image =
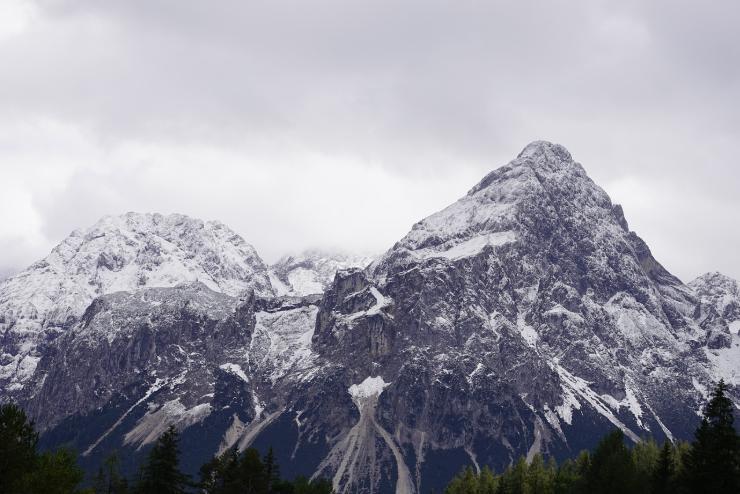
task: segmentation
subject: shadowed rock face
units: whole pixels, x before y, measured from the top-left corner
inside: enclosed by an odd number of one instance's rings
[[[304,474],[331,477],[338,492],[425,492],[442,487],[461,466],[490,464],[499,470],[519,456],[542,452],[560,457],[590,446],[607,431],[618,426],[634,441],[643,436],[689,438],[698,419],[697,413],[710,382],[722,375],[735,387],[739,361],[734,299],[738,286],[720,276],[708,276],[687,287],[665,270],[652,256],[646,244],[629,228],[622,212],[560,145],[535,141],[509,164],[492,172],[455,204],[417,223],[407,235],[366,269],[339,270],[323,295],[275,297],[250,291],[237,298],[198,283],[117,293],[98,298],[46,349],[24,391],[24,404],[44,430],[44,444],[74,444],[91,470],[112,448],[124,448],[135,461],[167,423],[182,429],[186,467],[193,471],[212,454],[231,446],[273,447],[286,475]]]

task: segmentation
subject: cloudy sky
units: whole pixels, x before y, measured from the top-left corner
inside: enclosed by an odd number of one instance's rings
[[[562,143],[624,210],[632,228],[645,238],[659,260],[684,280],[713,269],[740,279],[740,1],[531,1],[420,0],[326,1],[0,0],[0,274],[12,272],[43,256],[71,230],[91,224],[102,215],[131,211],[180,212],[206,219],[220,219],[242,234],[269,261],[307,247],[332,247],[365,252],[382,251],[403,235],[414,222],[457,199],[487,172],[511,160],[530,140],[545,139]]]

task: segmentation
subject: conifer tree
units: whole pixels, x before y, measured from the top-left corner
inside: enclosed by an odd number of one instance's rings
[[[547,467],[541,454],[537,453],[533,457],[528,469],[526,482],[527,486],[526,492],[530,493],[545,494],[552,494],[554,487],[554,478],[556,473],[551,464]]]
[[[179,470],[179,439],[178,434],[174,426],[170,426],[159,438],[151,450],[141,473],[141,478],[136,490],[137,494],[184,494],[190,483],[188,477]]]
[[[265,494],[268,492],[269,482],[264,465],[260,458],[259,452],[255,448],[250,448],[245,451],[240,460],[239,465],[239,477],[243,494]]]
[[[484,466],[481,470],[479,477],[478,490],[478,494],[496,494],[499,482],[499,480],[494,473],[488,466]]]
[[[10,494],[20,492],[22,479],[34,469],[36,461],[36,448],[38,440],[38,435],[35,431],[32,423],[28,421],[25,412],[20,408],[12,404],[0,405],[0,492]]]
[[[53,452],[45,452],[38,457],[33,471],[25,477],[23,492],[37,494],[72,494],[79,492],[77,488],[84,478],[84,471],[77,466],[76,455],[71,451],[64,448]]]
[[[275,459],[273,448],[269,447],[267,454],[265,455],[264,462],[265,474],[267,478],[268,486],[268,492],[272,494],[273,490],[273,486],[280,482],[280,475],[279,466]]]
[[[702,493],[706,492],[736,494],[740,491],[740,440],[734,425],[734,406],[731,400],[726,396],[727,384],[721,379],[712,392],[710,401],[705,407],[702,421],[695,434],[695,440],[685,462],[684,480],[690,493]]]
[[[651,490],[651,481],[661,451],[654,439],[651,438],[646,440],[641,441],[634,445],[631,452],[632,459],[635,469],[635,494],[650,494]]]
[[[621,430],[615,430],[600,441],[591,458],[591,463],[586,474],[586,487],[588,492],[604,494],[619,494],[636,491],[636,478],[634,465],[629,450],[624,443],[624,436]]]
[[[201,480],[199,486],[207,494],[237,494],[240,492],[239,473],[239,453],[237,447],[231,447],[219,456],[213,458],[201,467],[200,472],[200,476]]]
[[[128,492],[128,484],[125,478],[122,477],[119,470],[119,458],[115,451],[106,459],[99,469],[97,474],[94,479],[93,486],[95,494],[124,494]]]
[[[504,494],[525,494],[527,487],[527,480],[528,466],[524,458],[520,458],[514,465],[507,468],[503,475],[497,492]]]
[[[673,483],[675,472],[674,448],[671,442],[666,440],[663,445],[652,475],[651,484],[651,492],[654,494],[667,494],[673,491]]]

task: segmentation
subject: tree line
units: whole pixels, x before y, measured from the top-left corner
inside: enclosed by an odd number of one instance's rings
[[[539,453],[529,462],[522,458],[498,475],[486,466],[478,473],[467,467],[452,480],[445,490],[445,494],[633,494],[740,494],[740,438],[734,425],[734,403],[726,396],[727,386],[722,379],[714,389],[704,410],[702,420],[691,443],[665,441],[661,446],[651,439],[640,442],[630,449],[626,446],[623,433],[617,429],[603,438],[593,452],[583,451],[574,459],[567,459],[559,465],[551,457],[547,462]]]
[[[0,406],[0,494],[183,494],[193,492],[208,494],[331,494],[333,490],[330,482],[324,479],[312,480],[302,477],[289,481],[281,478],[279,467],[271,447],[263,458],[254,447],[241,452],[235,447],[213,458],[201,467],[198,481],[180,471],[180,457],[179,436],[175,427],[169,427],[152,446],[136,477],[130,481],[120,473],[118,456],[114,454],[107,458],[93,478],[91,487],[81,488],[85,478],[84,471],[77,465],[77,455],[71,450],[62,448],[52,452],[37,452],[38,434],[22,409],[12,404]]]
[[[653,440],[641,441],[630,449],[626,446],[622,431],[616,430],[603,438],[593,452],[584,452],[559,464],[538,454],[529,462],[521,458],[498,475],[486,466],[478,473],[468,467],[455,477],[446,488],[445,494],[567,494],[616,493],[659,494],[740,493],[740,439],[734,425],[734,404],[726,395],[727,385],[721,380],[712,393],[692,443],[666,441],[660,446]],[[74,452],[67,449],[38,452],[38,434],[21,408],[11,404],[0,406],[0,494],[184,494],[190,492],[209,494],[332,494],[332,483],[323,479],[311,481],[300,476],[291,482],[283,479],[271,448],[264,457],[253,447],[244,451],[232,448],[206,462],[200,469],[198,480],[193,479],[180,470],[180,452],[178,431],[172,426],[160,436],[151,449],[134,479],[127,479],[119,472],[117,455],[107,458],[92,480],[91,487],[81,488],[85,477]]]

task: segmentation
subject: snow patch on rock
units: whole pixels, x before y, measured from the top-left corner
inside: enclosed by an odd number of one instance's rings
[[[380,395],[385,388],[392,383],[386,383],[380,375],[375,377],[368,377],[359,384],[353,384],[348,389],[349,394],[356,399],[362,399]]]
[[[226,363],[219,366],[219,368],[238,377],[244,381],[248,383],[249,379],[242,369],[240,365],[231,363]]]

